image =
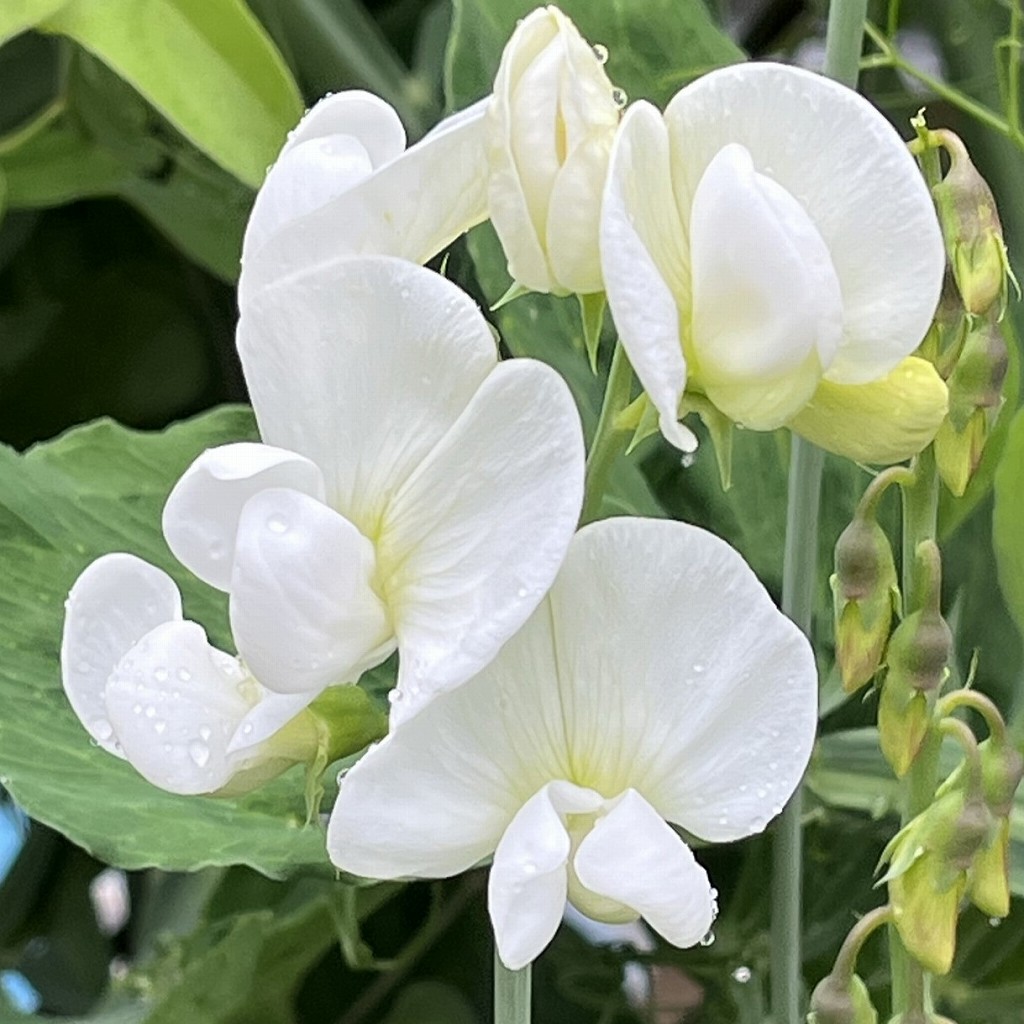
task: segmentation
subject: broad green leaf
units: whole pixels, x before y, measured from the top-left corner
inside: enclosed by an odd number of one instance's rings
[[[303,110],[302,99],[280,55],[242,0],[72,0],[40,24],[44,30],[68,36],[102,60],[127,81],[202,151],[245,183],[256,188]]]
[[[1021,501],[1024,494],[1024,409],[1017,412],[1011,423],[1001,459],[995,473],[994,484],[995,499],[992,523],[992,537],[999,582],[1008,607],[1019,630],[1024,636],[1024,517],[1021,513]]]
[[[606,0],[600,4],[587,0],[565,0],[559,5],[591,43],[604,45],[609,51],[607,70],[613,83],[624,90],[631,100],[645,98],[661,105],[689,80],[713,68],[743,60],[743,52],[712,22],[704,0]],[[454,0],[454,18],[446,62],[446,88],[448,104],[458,109],[490,92],[502,50],[519,20],[537,6],[534,0]]]
[[[380,1024],[478,1024],[479,1019],[466,997],[452,985],[437,981],[420,981],[410,985],[401,992],[390,1012]]]
[[[241,863],[276,878],[301,869],[329,870],[321,828],[304,825],[303,776],[296,770],[242,799],[174,797],[149,785],[127,765],[93,746],[62,694],[58,661],[64,598],[77,575],[92,559],[112,550],[128,550],[169,570],[182,588],[186,615],[204,624],[214,644],[231,650],[224,595],[199,583],[174,562],[160,534],[160,510],[172,485],[191,460],[207,446],[255,436],[250,410],[227,406],[159,433],[138,433],[101,420],[20,455],[0,447],[0,562],[4,567],[4,586],[0,592],[0,782],[32,817],[60,831],[102,860],[127,868],[156,866],[172,871]],[[369,697],[352,688],[353,722],[376,723]],[[368,732],[357,738],[360,746],[377,737]]]
[[[56,13],[69,0],[4,0],[0,10],[0,44],[26,30],[34,27],[42,21]]]
[[[806,777],[806,785],[814,795],[830,806],[868,814],[876,818],[898,811],[901,788],[882,756],[879,748],[877,730],[872,727],[829,734],[819,740]],[[1024,789],[1018,788],[1011,813],[1010,885],[1013,895],[1024,896]],[[943,777],[954,769],[960,758],[955,746],[947,745],[943,748],[939,771]]]

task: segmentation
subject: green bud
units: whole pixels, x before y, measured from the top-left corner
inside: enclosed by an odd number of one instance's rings
[[[975,857],[969,875],[968,896],[973,904],[985,914],[991,917],[1002,918],[1008,915],[1010,907],[1009,863],[1010,821],[1005,817],[998,820],[992,839]]]
[[[950,157],[950,168],[944,179],[932,188],[952,270],[966,310],[976,316],[995,310],[1000,318],[1005,307],[1009,267],[1000,220],[991,190],[971,161],[963,142],[950,131],[937,132]]]
[[[811,997],[810,1010],[807,1020],[808,1024],[877,1024],[878,1017],[865,984],[858,975],[853,975],[848,982],[831,973],[817,985]]]
[[[889,634],[898,593],[896,569],[888,537],[874,519],[857,515],[840,536],[835,547],[835,573],[831,579],[835,616],[836,656],[845,690],[852,693],[871,680],[880,666]]]
[[[894,678],[921,692],[936,693],[943,682],[952,647],[952,635],[947,623],[935,608],[927,606],[914,612],[902,621],[891,637],[886,658],[887,680]]]
[[[934,439],[934,448],[939,476],[946,487],[955,497],[962,497],[979,466],[991,427],[990,417],[985,409],[977,409],[962,430],[958,430],[950,419],[946,419],[939,428]]]
[[[978,745],[982,768],[982,784],[985,799],[994,815],[998,817],[1008,817],[1012,808],[1016,791],[1024,775],[1024,758],[1019,751],[1007,743],[990,738]]]
[[[915,689],[898,677],[886,677],[882,687],[879,700],[878,721],[880,747],[885,758],[898,778],[903,778],[911,766],[921,747],[931,721],[936,698],[934,694]]]
[[[918,350],[918,354],[932,363],[944,379],[948,378],[957,357],[961,350],[968,325],[968,319],[954,279],[947,265],[937,310],[928,331]]]
[[[1009,352],[1002,328],[996,322],[982,322],[973,327],[966,336],[962,350],[947,381],[950,395],[949,418],[958,430],[963,430],[977,409],[998,410],[1002,402],[1002,394],[1009,363]]]
[[[926,852],[917,859],[908,870],[889,882],[889,897],[894,909],[894,922],[904,946],[929,971],[939,974],[948,973],[954,956],[959,905],[965,888],[965,880],[961,874],[950,880],[944,865],[935,854]]]

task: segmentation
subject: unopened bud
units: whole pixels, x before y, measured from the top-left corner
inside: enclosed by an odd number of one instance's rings
[[[937,692],[945,677],[946,669],[952,648],[952,636],[949,626],[939,612],[931,607],[924,607],[913,613],[901,622],[891,637],[886,660],[888,670],[887,681],[893,677],[918,691],[931,693]]]
[[[994,815],[998,817],[1006,817],[1011,813],[1016,792],[1024,775],[1024,758],[1018,750],[1004,741],[997,741],[991,738],[979,744],[979,753],[982,769],[982,784],[985,799]]]
[[[950,131],[936,132],[950,156],[950,168],[945,178],[932,188],[953,273],[966,309],[973,315],[982,315],[996,308],[999,317],[1005,305],[1009,268],[1001,225],[991,189],[974,166],[962,141]]]
[[[1010,906],[1009,861],[1010,823],[1008,818],[1000,818],[991,839],[986,847],[979,852],[974,859],[969,876],[968,895],[972,903],[988,917],[1002,918],[1008,915]]]
[[[836,655],[845,691],[853,692],[871,680],[881,663],[891,626],[894,609],[898,597],[896,569],[888,537],[875,520],[858,514],[840,536],[835,549],[835,573],[832,578],[835,615]]]
[[[948,379],[950,397],[949,417],[956,429],[963,429],[976,409],[997,410],[1002,403],[1002,394],[1009,363],[1009,352],[1002,328],[995,321],[976,324],[967,334],[959,357]]]
[[[968,325],[968,319],[951,270],[947,267],[943,280],[939,303],[932,322],[918,350],[918,354],[932,363],[944,380],[948,377],[962,346]]]
[[[817,985],[811,997],[808,1024],[877,1024],[878,1017],[865,984],[858,975],[853,975],[848,982],[831,973]]]
[[[980,464],[991,427],[990,416],[986,410],[976,409],[962,430],[958,430],[948,417],[941,425],[934,438],[934,448],[938,472],[945,487],[956,497],[962,497]]]

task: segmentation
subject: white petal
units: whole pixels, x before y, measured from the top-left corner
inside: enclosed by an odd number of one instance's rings
[[[566,866],[571,844],[564,822],[564,814],[592,811],[601,806],[601,796],[562,782],[556,782],[544,787],[524,804],[510,823],[496,849],[488,883],[488,907],[499,955],[507,968],[516,971],[534,960],[552,939],[562,918],[566,902],[568,875]]]
[[[172,553],[199,578],[225,592],[230,584],[239,516],[244,505],[255,493],[270,487],[282,487],[297,490],[322,501],[324,497],[324,479],[318,467],[303,456],[267,445],[251,443],[235,443],[205,450],[189,467],[172,490],[163,510],[163,533]]]
[[[337,258],[265,289],[243,311],[237,337],[249,390],[264,441],[308,456],[324,472],[328,502],[372,539],[390,498],[456,421],[498,359],[493,338],[479,308],[464,292],[435,273],[394,258]]]
[[[680,947],[692,946],[708,933],[715,917],[715,904],[707,874],[696,861],[690,849],[635,790],[628,790],[606,816],[601,817],[581,843],[574,858],[574,868],[579,881],[589,890],[633,909],[670,943]]]
[[[227,745],[250,705],[243,695],[245,676],[237,660],[210,646],[202,627],[192,621],[167,622],[146,634],[117,664],[105,693],[109,715],[128,760],[149,782],[171,792],[183,794],[212,793],[227,784],[239,765],[227,752]]]
[[[663,817],[710,841],[726,841],[760,831],[795,789],[810,755],[816,726],[817,673],[810,645],[798,629],[776,609],[770,597],[740,555],[717,537],[696,527],[669,521],[622,518],[595,523],[578,532],[550,596],[558,654],[558,677],[575,780],[611,797],[634,787]],[[519,699],[550,683],[525,681]]]
[[[680,309],[689,308],[689,270],[683,245],[683,230],[672,194],[667,133],[659,111],[646,102],[637,102],[626,112],[613,147],[601,213],[600,252],[604,284],[615,325],[635,372],[658,411],[662,434],[676,447],[689,453],[696,449],[696,437],[678,422],[677,410],[686,382],[686,365],[680,332]]]
[[[77,579],[68,596],[61,649],[61,669],[64,689],[74,710],[92,737],[108,752],[122,756],[115,730],[108,716],[104,695],[108,680],[116,665],[143,636],[162,623],[180,620],[182,613],[180,594],[173,580],[163,571],[130,554],[112,553],[101,557],[89,565]]]
[[[255,677],[269,689],[289,695],[319,690],[333,684],[355,682],[363,671],[383,660],[394,648],[388,612],[373,589],[374,547],[349,521],[308,495],[284,489],[267,489],[253,496],[242,510],[237,537],[236,555],[230,591],[230,619],[239,653]]]
[[[731,419],[755,429],[775,429],[800,410],[815,392],[822,373],[832,363],[842,335],[843,308],[838,281],[825,244],[800,204],[773,180],[755,171],[749,152],[739,144],[728,144],[713,158],[697,186],[691,211],[690,232],[693,298],[692,341],[702,383],[711,401]]]
[[[392,255],[420,264],[428,261],[457,237],[487,217],[485,132],[483,122],[485,100],[442,122],[417,144],[319,208],[284,225],[273,237],[273,246],[264,246],[247,260],[239,283],[239,302],[244,315],[250,298],[271,282],[301,270],[328,262],[340,255]]]
[[[374,168],[379,167],[395,159],[403,153],[406,147],[405,130],[397,113],[387,102],[375,95],[361,90],[347,90],[324,97],[313,106],[290,135],[282,151],[282,155],[312,140],[337,136],[347,136],[357,139],[366,151]]]
[[[321,694],[319,689],[297,693],[276,693],[261,689],[260,698],[240,721],[227,747],[227,752],[231,754],[247,750],[270,738],[300,713]]]
[[[533,612],[556,576],[578,521],[583,492],[584,450],[581,426],[572,396],[560,375],[542,363],[518,358],[501,364],[491,373],[456,424],[397,495],[386,514],[378,548],[382,581],[393,615],[400,653],[399,688],[406,697],[393,711],[393,720],[408,717],[437,693],[459,685],[485,665]]]
[[[932,201],[914,161],[897,132],[869,102],[851,90],[810,72],[775,64],[750,62],[710,72],[682,90],[668,105],[665,116],[672,142],[673,178],[679,209],[688,211],[698,183],[711,160],[727,143],[738,142],[750,150],[756,169],[781,185],[802,205],[828,247],[842,291],[845,335],[828,378],[843,383],[861,383],[883,376],[915,348],[927,330],[937,304],[945,257]]]

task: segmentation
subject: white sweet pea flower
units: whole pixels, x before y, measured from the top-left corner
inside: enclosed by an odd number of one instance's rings
[[[795,789],[811,753],[816,723],[816,668],[807,639],[780,613],[741,556],[710,533],[676,522],[622,518],[595,523],[577,533],[552,591],[523,628],[473,680],[435,701],[369,751],[344,779],[328,828],[328,853],[339,868],[371,878],[442,877],[457,874],[493,854],[488,904],[502,961],[513,970],[531,962],[552,939],[567,900],[591,918],[616,923],[642,917],[669,942],[684,947],[698,942],[712,924],[716,900],[706,874],[673,824],[706,841],[729,841],[762,831]]]
[[[313,760],[320,740],[315,719],[304,710],[305,698],[270,693],[252,678],[238,659],[211,646],[201,625],[183,619],[180,594],[168,574],[132,555],[116,552],[97,559],[80,575],[68,597],[61,653],[62,681],[71,705],[95,742],[109,753],[128,760],[139,773],[156,786],[178,794],[241,792],[256,786],[294,764]],[[273,738],[234,751],[231,743],[240,730],[252,732],[265,717],[274,721]]]
[[[482,668],[530,615],[554,579],[578,521],[583,491],[584,448],[580,422],[572,396],[560,375],[542,363],[522,358],[499,364],[493,335],[475,303],[457,287],[431,271],[392,257],[341,257],[292,272],[247,298],[238,328],[238,347],[264,445],[231,444],[202,453],[174,488],[163,511],[164,534],[175,556],[205,582],[229,592],[231,627],[243,662],[269,691],[312,699],[332,684],[351,683],[398,648],[400,659],[393,719],[406,718],[437,693],[457,686]],[[265,738],[270,718],[247,737],[249,744]]]
[[[609,156],[623,101],[606,76],[601,55],[585,41],[573,23],[557,7],[538,8],[520,22],[504,50],[487,111],[488,194],[491,219],[505,249],[510,274],[519,285],[540,292],[585,294],[602,291],[598,243],[599,212]]]
[[[392,106],[370,93],[353,90],[328,96],[315,105],[292,132],[257,195],[243,242],[243,271],[239,282],[240,304],[244,305],[248,294],[294,270],[341,255],[392,255],[422,264],[487,215],[484,103],[479,103],[444,120],[416,144],[407,149],[405,131]]]
[[[829,429],[884,395],[889,408],[902,407],[889,433],[903,431],[900,437],[879,438],[873,447],[885,462],[923,446],[944,416],[945,390],[933,369],[906,360],[923,338],[937,306],[944,265],[943,244],[930,194],[902,139],[877,110],[855,92],[813,73],[775,64],[753,63],[716,70],[679,91],[662,115],[648,103],[636,103],[625,115],[614,147],[602,209],[601,260],[609,304],[631,362],[659,414],[662,433],[686,452],[697,444],[690,431],[676,421],[684,389],[702,393],[733,421],[756,430],[788,425],[835,450],[854,450],[858,438],[833,437]]]

